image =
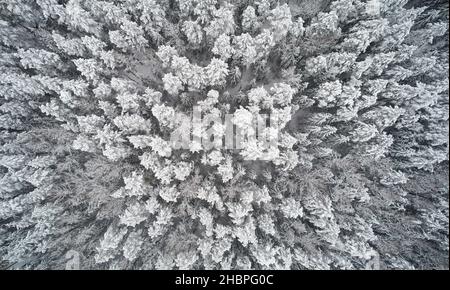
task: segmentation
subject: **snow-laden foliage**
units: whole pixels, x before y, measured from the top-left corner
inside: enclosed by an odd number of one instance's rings
[[[290,1],[254,0],[9,0],[0,2],[0,267],[19,269],[65,269],[69,250],[79,254],[81,269],[359,269],[378,267],[383,269],[448,268],[448,91],[448,2],[436,1],[378,0]],[[227,120],[240,139],[239,147],[227,147]],[[195,127],[195,108],[201,108],[203,123]]]

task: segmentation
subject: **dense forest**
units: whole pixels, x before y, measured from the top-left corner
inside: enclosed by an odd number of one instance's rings
[[[0,269],[449,269],[449,192],[448,188],[449,132],[449,14],[447,1],[361,0],[0,0]],[[224,146],[231,127],[231,147]],[[176,140],[184,136],[183,146]]]

